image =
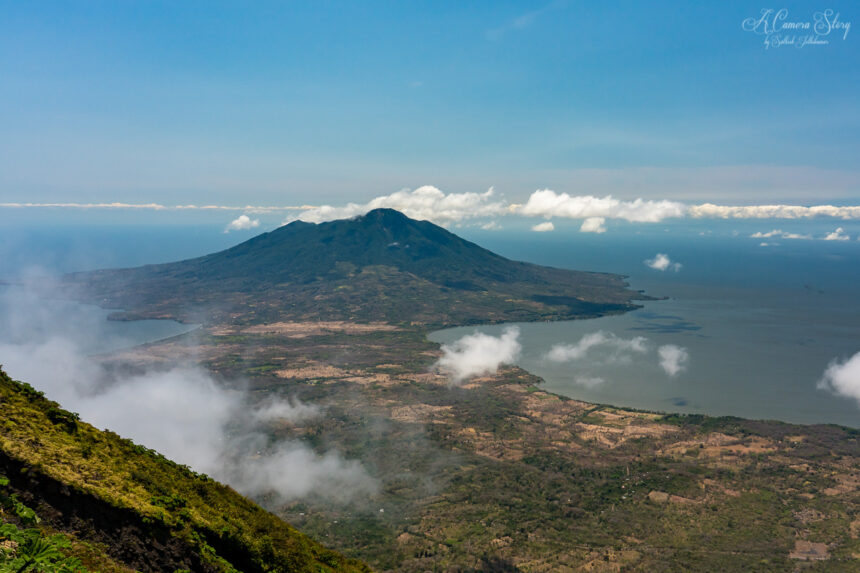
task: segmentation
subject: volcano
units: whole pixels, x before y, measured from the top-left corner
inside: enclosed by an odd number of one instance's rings
[[[103,306],[124,309],[113,318],[171,317],[186,320],[218,320],[228,315],[234,320],[252,323],[275,320],[335,320],[409,322],[436,325],[457,325],[489,322],[551,320],[598,316],[636,308],[632,301],[642,295],[627,289],[622,276],[553,268],[509,260],[462,238],[430,222],[414,220],[393,209],[376,209],[360,217],[317,224],[296,221],[220,252],[184,261],[125,269],[105,270],[67,275],[66,281],[81,288],[86,297]]]

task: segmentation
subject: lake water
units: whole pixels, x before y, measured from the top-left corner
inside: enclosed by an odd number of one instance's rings
[[[531,260],[560,267],[604,270],[631,275],[631,287],[669,299],[643,303],[645,308],[621,315],[578,321],[518,324],[523,351],[516,364],[544,379],[547,390],[586,401],[652,410],[725,415],[803,423],[835,423],[860,428],[860,408],[856,401],[816,387],[831,361],[848,359],[860,350],[860,245],[856,241],[833,243],[826,241],[784,241],[774,246],[764,246],[746,235],[707,236],[654,234],[634,237],[543,238],[540,249],[531,241],[500,237],[492,247],[506,255],[523,260],[527,244]],[[560,363],[546,358],[553,345],[577,345],[584,336],[601,331],[610,342],[587,350],[577,358]],[[671,377],[661,366],[657,348],[666,345],[682,347],[689,357],[685,368]],[[498,336],[506,325],[447,329],[431,334],[432,341],[448,344],[475,330]],[[654,271],[642,262],[661,251],[684,264],[678,272]],[[644,337],[644,351],[633,351],[622,342]]]

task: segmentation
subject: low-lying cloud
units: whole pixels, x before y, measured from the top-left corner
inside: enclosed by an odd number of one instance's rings
[[[229,223],[225,229],[225,233],[233,231],[249,230],[260,226],[260,222],[256,219],[252,219],[247,215],[243,214],[238,217]]]
[[[450,344],[443,344],[441,348],[443,355],[435,364],[436,369],[449,377],[453,384],[460,384],[467,379],[474,376],[488,375],[496,372],[501,365],[514,363],[519,356],[521,349],[519,341],[520,330],[516,327],[508,327],[497,337],[478,332],[465,336]]]
[[[689,361],[689,353],[685,348],[674,345],[663,345],[658,348],[659,365],[669,376],[673,377],[686,369]]]
[[[665,271],[670,270],[676,272],[680,271],[683,265],[676,262],[672,262],[668,255],[663,253],[659,253],[652,259],[644,260],[646,266],[659,271]]]
[[[860,352],[858,352],[851,357],[843,362],[836,360],[829,365],[817,385],[818,388],[830,391],[837,395],[853,399],[858,402],[858,407],[860,407]]]
[[[289,397],[271,398],[261,403],[234,383],[226,385],[215,380],[210,373],[194,364],[178,364],[128,375],[118,375],[87,354],[96,345],[79,339],[88,337],[85,330],[76,338],[53,334],[48,327],[29,330],[27,339],[4,337],[0,343],[0,362],[11,376],[29,383],[97,427],[108,429],[155,450],[176,461],[231,485],[241,492],[251,495],[267,495],[276,503],[314,495],[337,501],[360,499],[376,491],[378,484],[357,461],[346,459],[336,451],[319,454],[299,440],[275,438],[271,430],[285,424],[300,425],[318,418],[323,412],[320,407]],[[8,300],[10,294],[6,291],[0,311],[19,313],[37,321],[41,318],[62,319],[30,307],[27,297]],[[2,322],[9,324],[21,323],[18,318],[6,316]]]

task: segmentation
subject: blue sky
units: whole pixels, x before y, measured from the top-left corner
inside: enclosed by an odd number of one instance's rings
[[[403,189],[431,185],[450,193],[482,192],[492,186],[509,200],[523,202],[537,189],[549,188],[561,193],[732,204],[777,202],[857,204],[860,193],[860,39],[860,10],[854,2],[548,2],[0,2],[0,202],[88,202],[257,204],[276,205],[362,202]],[[763,36],[742,30],[742,20],[759,15],[763,8],[788,9],[789,21],[811,21],[815,12],[832,8],[852,29],[830,33],[827,46],[764,48]]]

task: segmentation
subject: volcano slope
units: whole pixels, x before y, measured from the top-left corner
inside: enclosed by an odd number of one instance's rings
[[[860,563],[860,446],[856,429],[632,411],[563,398],[541,390],[539,379],[513,366],[456,386],[432,368],[441,351],[425,335],[440,325],[588,317],[632,308],[638,294],[625,289],[622,277],[545,268],[506,260],[428,223],[413,221],[395,212],[380,209],[357,219],[314,225],[294,223],[218,254],[179,263],[71,276],[70,283],[88,287],[91,299],[128,311],[119,317],[167,316],[204,322],[200,332],[105,357],[107,367],[140,368],[172,362],[196,361],[225,380],[242,380],[255,394],[297,397],[326,409],[324,418],[272,429],[271,440],[300,438],[322,452],[334,448],[359,461],[380,483],[379,492],[360,501],[340,504],[314,497],[280,504],[264,496],[256,500],[318,540],[383,571],[723,571],[850,570]]]

